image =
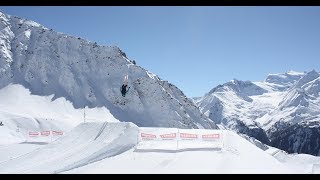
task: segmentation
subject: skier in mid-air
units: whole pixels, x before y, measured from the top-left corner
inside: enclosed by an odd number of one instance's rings
[[[127,89],[128,84],[127,86],[128,80],[128,76],[127,74],[124,78],[124,79],[121,89],[122,96],[125,97],[126,93],[129,91],[130,87]]]

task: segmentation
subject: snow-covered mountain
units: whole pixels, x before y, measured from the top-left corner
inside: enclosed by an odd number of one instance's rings
[[[247,81],[240,81],[235,79],[223,85],[220,85],[212,89],[210,92],[200,99],[196,101],[202,112],[218,124],[222,124],[226,127],[248,135],[253,136],[259,140],[265,143],[269,142],[266,134],[264,131],[254,120],[255,119],[263,114],[267,113],[267,109],[273,104],[264,104],[251,97],[256,96],[260,96],[268,91],[264,89],[251,82]]]
[[[275,74],[269,74],[263,82],[256,82],[233,80],[222,85],[217,86],[201,98],[195,101],[202,112],[218,124],[222,124],[229,129],[254,137],[262,142],[287,151],[291,153],[305,153],[320,156],[320,101],[319,92],[320,94],[319,72],[313,71],[303,73],[291,71],[285,73]]]
[[[114,117],[121,121],[132,122],[139,126],[169,127],[190,128],[217,128],[213,121],[202,114],[192,101],[187,98],[177,87],[162,79],[132,62],[120,48],[112,46],[102,46],[92,42],[79,38],[56,32],[32,21],[9,15],[0,12],[0,90],[11,84],[20,84],[29,90],[32,95],[47,96],[52,96],[52,101],[62,97],[71,102],[75,109],[79,109],[86,106],[90,108],[101,107],[107,108]],[[130,90],[125,98],[121,96],[120,89],[123,78],[128,73]]]

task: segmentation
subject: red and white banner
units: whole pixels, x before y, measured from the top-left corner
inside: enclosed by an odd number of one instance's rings
[[[61,137],[64,133],[61,131],[56,131],[46,130],[40,131],[42,130],[36,131],[33,130],[29,131],[28,129],[27,134],[27,141],[32,142],[45,142],[47,143]]]
[[[219,141],[221,138],[221,131],[219,130],[198,129],[186,129],[166,128],[140,128],[139,136],[139,140],[149,140],[176,140],[174,139],[181,140],[189,140],[208,141]]]
[[[204,148],[222,148],[223,144],[222,133],[223,131],[219,130],[201,129],[188,129],[166,128],[139,128],[139,135],[138,139],[139,143],[136,149],[141,149],[176,150]]]
[[[170,140],[174,140],[177,138],[178,134],[178,129],[176,128],[139,128],[139,141],[148,141],[152,140],[155,141]]]
[[[214,133],[216,134],[204,134],[202,135],[202,139],[205,141],[214,141],[220,139],[220,134],[218,133]]]
[[[38,132],[30,132],[28,133],[29,137],[35,137],[39,136],[40,133]]]
[[[160,138],[163,140],[174,140],[176,138],[176,134],[178,133],[171,133],[167,134],[160,134]]]
[[[59,131],[52,131],[52,135],[54,136],[63,135],[63,132]]]
[[[138,142],[139,142],[137,147],[135,148],[137,149],[146,150],[150,149],[167,150],[176,150],[177,148],[177,139],[179,135],[178,134],[178,129],[176,128],[148,128],[140,127],[139,129]]]
[[[183,139],[197,139],[198,138],[198,134],[184,133],[180,133],[180,138]]]
[[[41,134],[43,136],[49,136],[50,135],[50,131],[42,131]]]
[[[36,137],[41,135],[42,136],[50,136],[50,134],[55,135],[53,136],[63,135],[63,132],[61,131],[52,131],[52,133],[49,131],[34,132],[29,131],[28,134],[30,137]]]
[[[144,133],[140,133],[141,139],[144,140],[152,140],[156,139],[157,136],[154,134]]]

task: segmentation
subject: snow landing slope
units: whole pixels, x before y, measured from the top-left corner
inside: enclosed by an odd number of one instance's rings
[[[8,161],[0,163],[0,171],[3,173],[57,173],[78,167],[112,156],[114,156],[130,149],[137,144],[138,127],[131,123],[109,123],[105,122],[103,123],[94,122],[90,123],[82,123],[65,136],[42,148],[37,149],[29,153]]]
[[[78,109],[87,106],[91,108],[98,107],[106,107],[116,119],[121,121],[132,122],[140,126],[196,128],[218,128],[213,122],[202,114],[199,110],[178,88],[166,81],[161,80],[160,78],[139,66],[135,65],[118,47],[108,46],[101,46],[95,43],[61,33],[56,32],[41,25],[35,22],[4,14],[0,12],[0,89],[12,84],[20,84],[29,89],[32,95],[48,96],[53,95],[52,100],[62,97],[71,102],[74,107]],[[131,88],[125,98],[121,96],[120,89],[123,79],[126,74],[130,75],[128,84]]]
[[[0,173],[294,173],[270,155],[252,144],[232,131],[224,131],[224,145],[222,149],[218,150],[191,150],[175,152],[173,151],[159,150],[143,152],[135,150],[138,140],[139,128],[131,123],[82,123],[65,136],[52,143],[16,158],[0,163]],[[198,129],[194,131],[200,132],[205,130]],[[170,129],[160,128],[166,132]],[[170,141],[162,141],[162,143],[167,143]]]
[[[39,139],[30,138],[28,134],[30,132],[57,131],[66,133],[83,121],[84,111],[83,109],[75,109],[72,104],[63,97],[56,99],[52,101],[53,95],[45,96],[32,95],[29,90],[18,84],[10,84],[0,90],[0,120],[4,125],[0,127],[0,144],[8,144],[29,141],[39,141]],[[119,122],[119,120],[115,119],[108,109],[103,107],[99,108],[85,108],[86,121],[98,121]],[[51,142],[51,138],[43,138],[43,142]]]
[[[320,96],[320,83],[319,73],[314,70],[306,73],[290,71],[285,73],[275,74],[269,74],[264,82],[257,82],[234,80],[214,88],[202,98],[196,100],[196,102],[202,112],[204,113],[218,124],[222,124],[226,127],[235,131],[246,134],[255,138],[262,142],[287,151],[291,153],[305,153],[319,156],[320,150]]]

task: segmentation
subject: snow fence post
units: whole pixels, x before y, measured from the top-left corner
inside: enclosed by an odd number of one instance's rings
[[[138,145],[139,142],[140,130],[140,128],[138,128],[137,143]]]
[[[222,150],[224,150],[224,130],[222,128],[222,139],[221,137],[222,143]]]
[[[53,135],[52,131],[52,127],[50,125],[50,132],[51,142],[52,144],[52,135],[53,137],[52,133]]]
[[[85,111],[85,104],[84,107],[84,124],[85,122],[85,114],[86,116]]]
[[[177,128],[178,130],[176,142],[177,142],[176,145],[176,151],[178,151],[178,143],[180,135],[179,128]]]

